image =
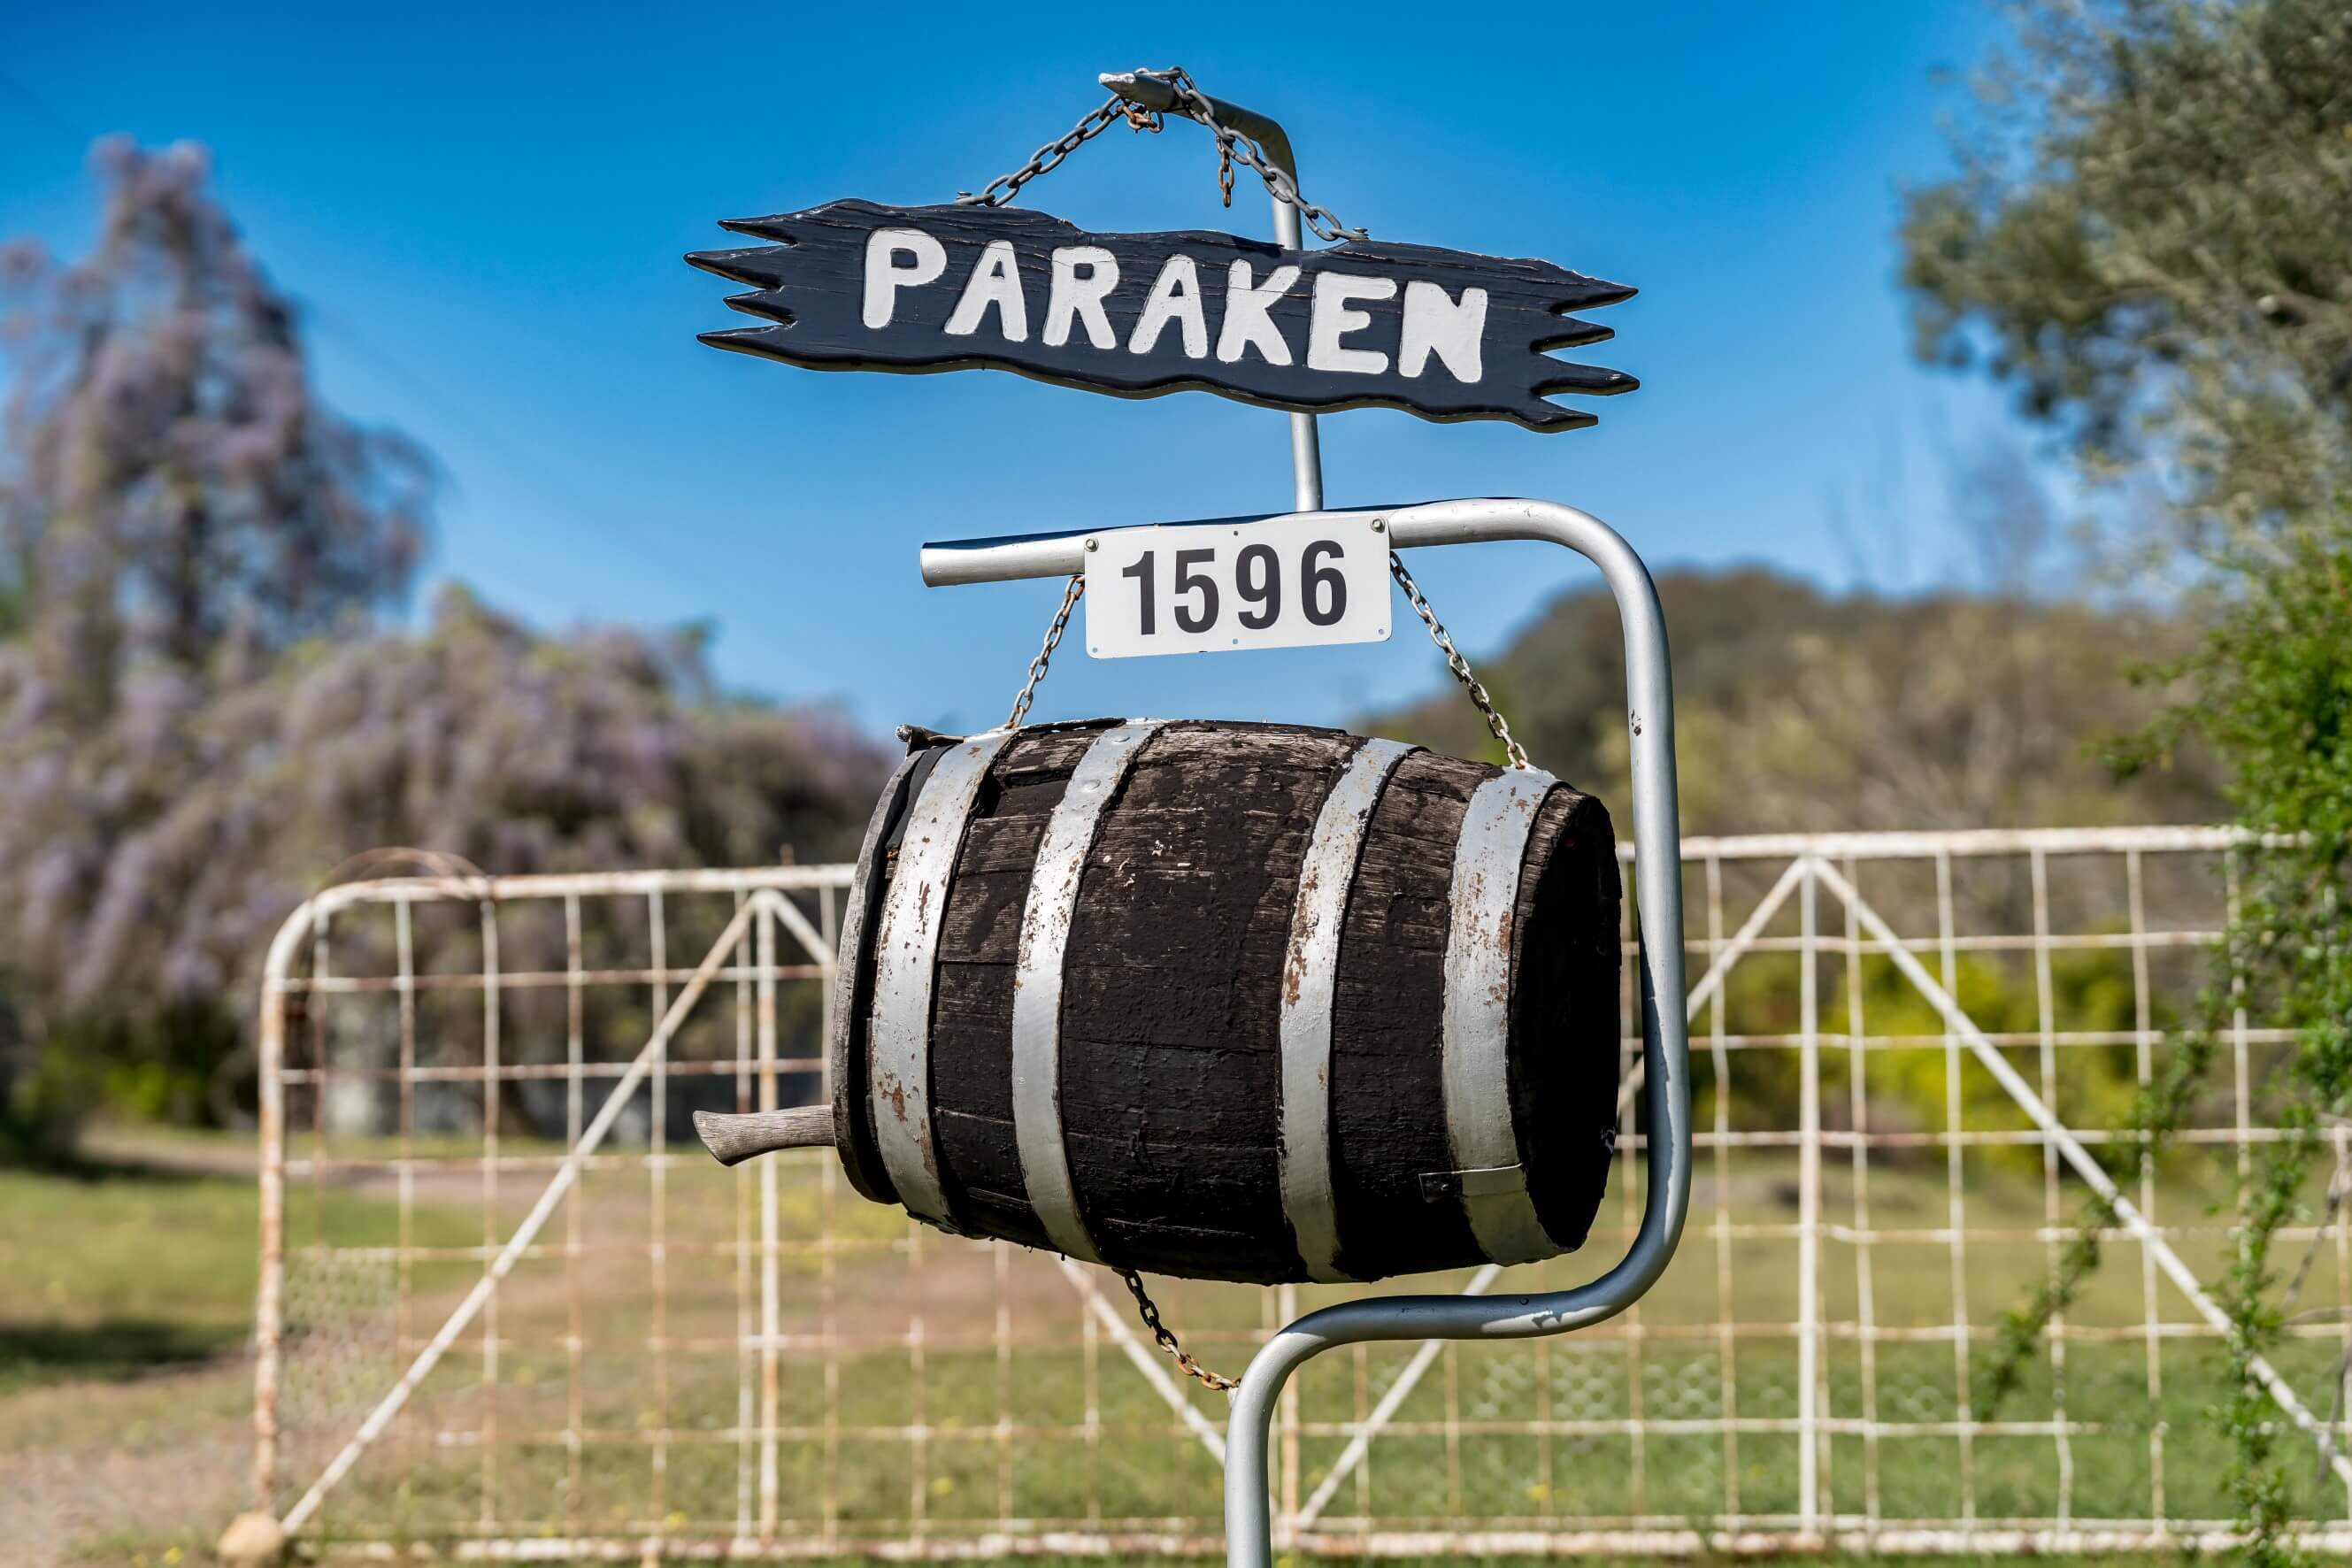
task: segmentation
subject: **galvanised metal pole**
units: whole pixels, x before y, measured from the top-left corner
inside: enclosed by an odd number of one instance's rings
[[[1219,122],[1257,142],[1270,163],[1297,185],[1297,169],[1293,145],[1280,123],[1260,112],[1202,94]],[[1294,480],[1294,511],[1313,511],[1324,506],[1317,416],[1296,412],[1289,416]],[[1130,101],[1159,112],[1175,111],[1179,99],[1168,79],[1149,72],[1105,73],[1098,79],[1104,87]],[[1304,248],[1299,209],[1270,195],[1276,242],[1288,250]]]
[[[1538,1337],[1591,1325],[1624,1310],[1661,1276],[1678,1245],[1688,1206],[1691,1143],[1678,825],[1670,675],[1663,614],[1648,572],[1623,538],[1585,513],[1550,502],[1483,500],[1403,509],[1388,520],[1397,547],[1510,539],[1544,539],[1577,551],[1599,564],[1618,604],[1625,643],[1635,837],[1642,1009],[1649,1115],[1646,1202],[1643,1224],[1627,1255],[1602,1278],[1571,1290],[1515,1297],[1398,1296],[1348,1302],[1310,1314],[1280,1332],[1254,1357],[1233,1400],[1225,1468],[1226,1531],[1230,1568],[1265,1568],[1271,1560],[1265,1456],[1269,1418],[1286,1380],[1305,1361],[1335,1346],[1360,1342],[1435,1338],[1498,1339]]]
[[[1349,1302],[1311,1313],[1277,1333],[1252,1360],[1233,1399],[1225,1456],[1226,1531],[1230,1568],[1266,1568],[1271,1561],[1266,1458],[1271,1415],[1289,1373],[1310,1358],[1338,1345],[1370,1341],[1530,1338],[1600,1323],[1633,1305],[1663,1273],[1679,1243],[1688,1207],[1692,1139],[1685,997],[1680,849],[1670,669],[1662,609],[1646,567],[1621,535],[1587,513],[1558,503],[1518,500],[1469,500],[1354,510],[1379,514],[1396,549],[1510,540],[1542,540],[1573,549],[1599,565],[1619,607],[1625,646],[1648,1131],[1646,1201],[1642,1225],[1624,1258],[1599,1279],[1566,1291],[1504,1297],[1394,1296]],[[922,576],[932,585],[1064,575],[1083,571],[1087,531],[927,544],[921,552]]]

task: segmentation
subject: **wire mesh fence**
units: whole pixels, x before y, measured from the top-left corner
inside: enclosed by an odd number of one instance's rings
[[[264,1286],[257,1401],[257,1487],[269,1509],[325,1550],[704,1555],[1219,1550],[1223,1398],[1172,1373],[1104,1270],[924,1229],[854,1194],[823,1150],[719,1169],[690,1138],[689,1113],[817,1101],[835,914],[846,867],[370,884],[335,889],[290,923],[274,952],[264,1009]],[[2226,1438],[2206,1412],[2222,1396],[2229,1361],[2203,1289],[2231,1255],[2230,1205],[2272,1126],[2261,1085],[2289,1041],[2241,1010],[2182,1147],[2125,1187],[2104,1268],[1997,1409],[1983,1395],[1997,1327],[2064,1241],[2105,1129],[2190,1023],[2247,843],[2217,829],[2147,829],[1691,840],[1685,847],[1698,1152],[1690,1230],[1664,1282],[1624,1318],[1558,1342],[1355,1346],[1308,1363],[1280,1407],[1274,1446],[1276,1538],[1301,1551],[2109,1550],[2227,1541]],[[2283,1430],[2344,1434],[2341,1371],[2352,1341],[2352,1238],[2324,1190],[2284,1245],[2308,1266],[2273,1373]],[[1416,1280],[1428,1289],[1557,1289],[1599,1274],[1634,1232],[1642,1207],[1637,1038],[1626,1038],[1615,1187],[1583,1252],[1545,1264]],[[1202,1361],[1232,1373],[1281,1321],[1349,1291],[1152,1281],[1167,1316]],[[2352,1467],[2309,1451],[2297,1500],[2317,1545],[2347,1548]]]

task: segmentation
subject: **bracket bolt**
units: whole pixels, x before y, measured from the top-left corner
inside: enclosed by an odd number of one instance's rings
[[[1084,548],[1088,552],[1093,552],[1098,550],[1098,540],[1090,536],[1084,541]]]
[[[1385,519],[1375,518],[1371,520],[1370,526],[1372,531],[1377,532],[1385,531]]]

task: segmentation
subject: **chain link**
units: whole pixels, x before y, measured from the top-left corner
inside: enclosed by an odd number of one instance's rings
[[[1231,205],[1233,181],[1230,163],[1236,162],[1256,173],[1274,198],[1297,209],[1308,228],[1326,242],[1348,239],[1360,241],[1368,238],[1367,230],[1344,226],[1329,210],[1306,200],[1290,174],[1268,163],[1256,141],[1219,122],[1206,98],[1181,66],[1155,74],[1168,82],[1178,100],[1178,110],[1208,129],[1218,142],[1220,157],[1220,184],[1225,205]]]
[[[988,183],[979,193],[959,192],[956,205],[998,206],[1008,204],[1026,183],[1057,167],[1072,152],[1121,120],[1134,132],[1158,133],[1163,126],[1160,116],[1113,93],[1102,105],[1083,117],[1068,133],[1038,148],[1024,164]]]
[[[1231,206],[1234,184],[1233,164],[1236,162],[1256,173],[1274,198],[1297,209],[1307,226],[1324,241],[1367,239],[1365,229],[1345,227],[1330,211],[1304,199],[1291,175],[1268,163],[1259,143],[1217,121],[1207,99],[1181,66],[1173,66],[1162,71],[1138,72],[1167,81],[1177,100],[1177,110],[1208,129],[1218,144],[1220,188],[1224,205]],[[1158,133],[1163,126],[1160,115],[1114,92],[1103,104],[1085,116],[1065,135],[1038,148],[1024,164],[988,183],[980,192],[959,192],[956,205],[998,206],[1008,204],[1027,183],[1055,169],[1076,149],[1121,120],[1133,131]]]
[[[1476,679],[1396,552],[1390,552],[1390,571],[1445,658],[1448,668],[1463,685],[1495,738],[1502,744],[1512,767],[1524,770],[1532,767],[1526,752],[1511,733],[1507,723],[1494,705],[1486,687]]]
[[[1136,1270],[1115,1269],[1136,1300],[1140,1317],[1159,1345],[1170,1354],[1184,1373],[1213,1389],[1223,1391],[1238,1387],[1238,1382],[1203,1368],[1186,1352],[1172,1331],[1167,1328]],[[1049,625],[1039,652],[1029,665],[1027,675],[1004,727],[1012,730],[1020,727],[1032,705],[1034,690],[1047,672],[1051,658],[1066,630],[1070,615],[1085,590],[1085,574],[1072,574],[1059,605]]]
[[[1014,729],[1021,726],[1032,704],[1035,689],[1046,673],[1050,659],[1063,636],[1074,606],[1085,590],[1084,573],[1071,574],[1059,607],[1050,623],[1039,652],[1031,662],[1024,682],[1016,697],[1004,728]]]
[[[1181,1371],[1213,1390],[1229,1391],[1239,1387],[1239,1382],[1203,1368],[1182,1349],[1174,1333],[1164,1325],[1156,1304],[1148,1294],[1139,1273],[1130,1268],[1115,1268],[1116,1272],[1126,1285],[1136,1300],[1140,1317],[1160,1347],[1172,1357]]]

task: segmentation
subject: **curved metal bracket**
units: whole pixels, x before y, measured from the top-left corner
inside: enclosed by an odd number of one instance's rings
[[[1402,1295],[1350,1301],[1310,1313],[1276,1334],[1252,1360],[1233,1399],[1225,1456],[1225,1515],[1230,1568],[1265,1568],[1271,1559],[1266,1457],[1271,1415],[1290,1373],[1321,1352],[1351,1342],[1441,1338],[1496,1340],[1546,1336],[1595,1324],[1626,1310],[1660,1278],[1678,1245],[1687,1213],[1692,1170],[1678,815],[1671,679],[1663,610],[1646,566],[1622,535],[1583,511],[1549,501],[1486,498],[1362,510],[1384,519],[1391,543],[1401,549],[1514,540],[1545,541],[1574,550],[1598,565],[1619,607],[1625,647],[1648,1135],[1646,1201],[1642,1226],[1625,1256],[1601,1278],[1566,1291],[1513,1296]],[[922,576],[931,585],[1066,575],[1085,570],[1084,539],[1100,529],[928,544],[921,551]]]

